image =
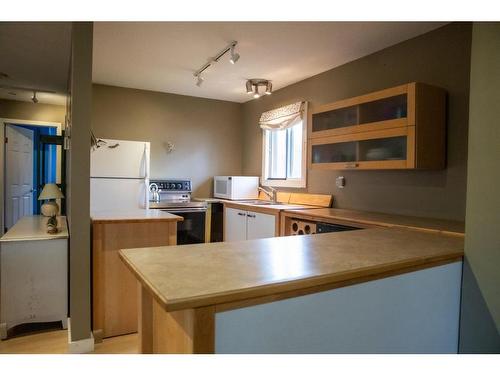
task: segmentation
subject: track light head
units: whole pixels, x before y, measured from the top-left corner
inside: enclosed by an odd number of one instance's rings
[[[269,80],[266,85],[266,89],[265,94],[267,95],[271,95],[272,93],[272,84]]]
[[[249,80],[247,80],[246,85],[246,90],[247,94],[252,94],[253,92],[253,86],[251,81]]]
[[[254,89],[254,93],[253,97],[256,99],[260,97],[260,95],[258,89],[258,85],[255,85]]]
[[[239,60],[240,56],[239,54],[235,52],[235,46],[234,44],[231,48],[230,52],[231,54],[230,63],[234,64]]]
[[[202,83],[203,83],[204,79],[201,75],[198,75],[197,78],[196,86],[201,87]]]
[[[33,91],[33,94],[31,99],[33,103],[37,104],[39,101],[36,95],[37,94],[36,91]]]

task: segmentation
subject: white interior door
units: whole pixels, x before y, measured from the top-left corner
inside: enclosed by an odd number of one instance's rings
[[[6,135],[7,139],[5,161],[5,225],[7,229],[13,226],[18,220],[24,216],[33,214],[33,153],[34,131],[13,125],[6,125]]]

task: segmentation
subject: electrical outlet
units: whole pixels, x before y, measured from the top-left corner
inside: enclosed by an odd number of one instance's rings
[[[343,189],[345,186],[345,178],[344,176],[340,176],[336,178],[335,182],[337,187],[341,189]]]

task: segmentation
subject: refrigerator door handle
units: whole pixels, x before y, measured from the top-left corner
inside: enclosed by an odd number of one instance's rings
[[[149,179],[149,173],[150,165],[149,154],[148,150],[147,143],[144,143],[144,150],[145,168],[145,178],[148,179]],[[149,185],[148,188],[149,190]]]

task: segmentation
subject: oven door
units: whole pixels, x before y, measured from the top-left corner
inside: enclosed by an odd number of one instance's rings
[[[205,243],[205,230],[206,208],[177,208],[175,209],[164,209],[164,211],[183,217],[183,221],[177,223],[177,245]]]

